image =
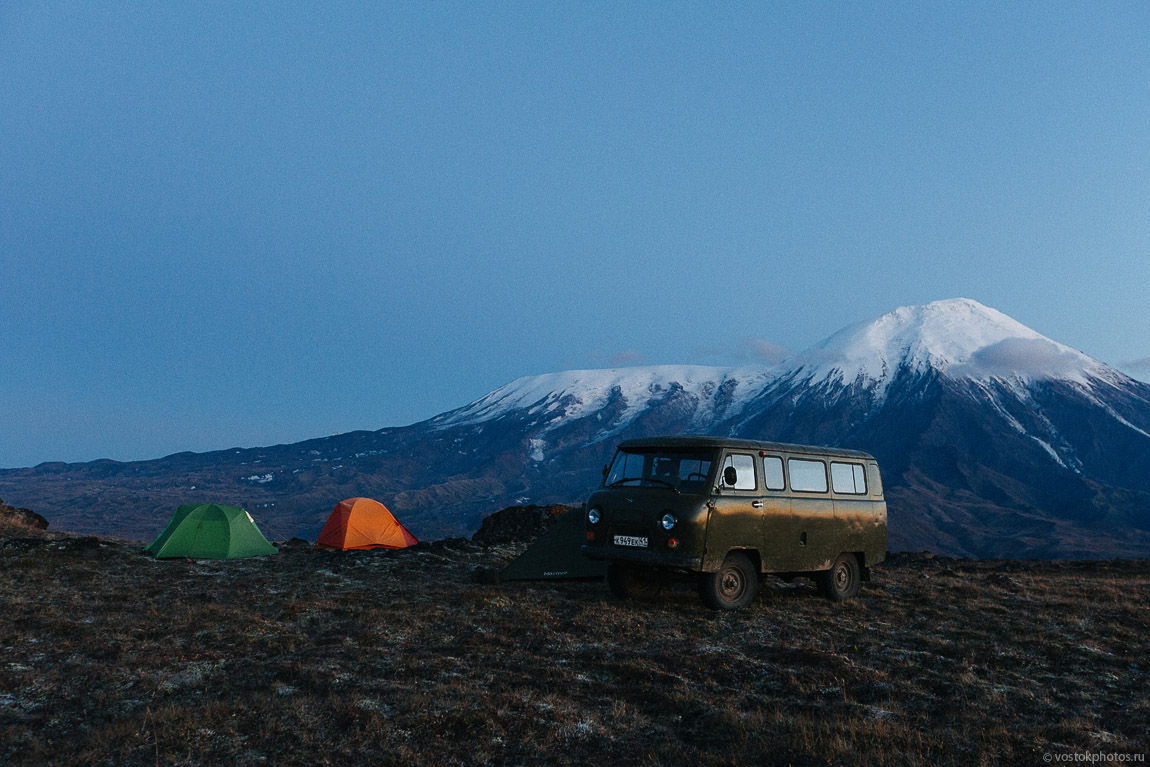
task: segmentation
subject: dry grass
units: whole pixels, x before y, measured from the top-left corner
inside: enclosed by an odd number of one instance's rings
[[[468,544],[397,552],[319,553],[291,549],[275,557],[225,562],[152,561],[130,543],[49,535],[0,540],[0,764],[177,765],[226,764],[576,765],[607,762],[619,765],[918,765],[1041,764],[1043,752],[1147,752],[1150,562],[973,562],[902,557],[879,569],[859,599],[839,606],[818,599],[810,585],[769,580],[754,608],[737,614],[709,613],[685,585],[652,604],[618,603],[597,583],[478,585],[475,572],[507,562],[521,547],[483,549]]]

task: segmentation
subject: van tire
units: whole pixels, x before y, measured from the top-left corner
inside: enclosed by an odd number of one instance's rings
[[[858,593],[860,587],[861,579],[859,564],[855,555],[850,553],[843,553],[835,561],[829,570],[816,573],[815,578],[819,593],[830,601],[839,602],[852,598]]]
[[[606,580],[609,590],[617,597],[624,600],[654,600],[661,592],[664,585],[664,579],[659,571],[653,568],[636,566],[612,560],[608,565]]]
[[[715,573],[701,573],[698,582],[699,595],[704,604],[711,609],[731,611],[744,608],[755,598],[759,585],[759,574],[752,561],[746,554],[737,551],[728,554],[720,568]]]

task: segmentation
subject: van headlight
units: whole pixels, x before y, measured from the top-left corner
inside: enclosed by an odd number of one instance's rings
[[[665,530],[670,531],[675,525],[677,521],[673,514],[667,513],[662,517],[661,522],[662,525]]]
[[[591,525],[595,525],[599,523],[601,517],[600,512],[597,508],[591,508],[587,514],[587,520]]]

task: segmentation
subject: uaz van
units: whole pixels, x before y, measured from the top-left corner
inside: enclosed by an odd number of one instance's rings
[[[812,577],[822,594],[835,602],[855,596],[870,567],[886,558],[887,515],[878,465],[872,456],[862,451],[701,436],[630,439],[620,444],[612,462],[604,468],[603,485],[588,498],[584,556],[608,562],[607,586],[621,598],[654,598],[672,576],[688,574],[697,579],[700,598],[711,608],[727,610],[743,608],[754,598],[762,575],[770,572],[788,581],[799,576]]]

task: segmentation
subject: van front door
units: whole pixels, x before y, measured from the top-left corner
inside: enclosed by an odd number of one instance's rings
[[[709,572],[717,570],[728,552],[733,549],[754,548],[759,544],[764,503],[755,458],[752,454],[731,451],[724,456],[717,478],[717,483],[713,493],[707,526],[703,570]]]

